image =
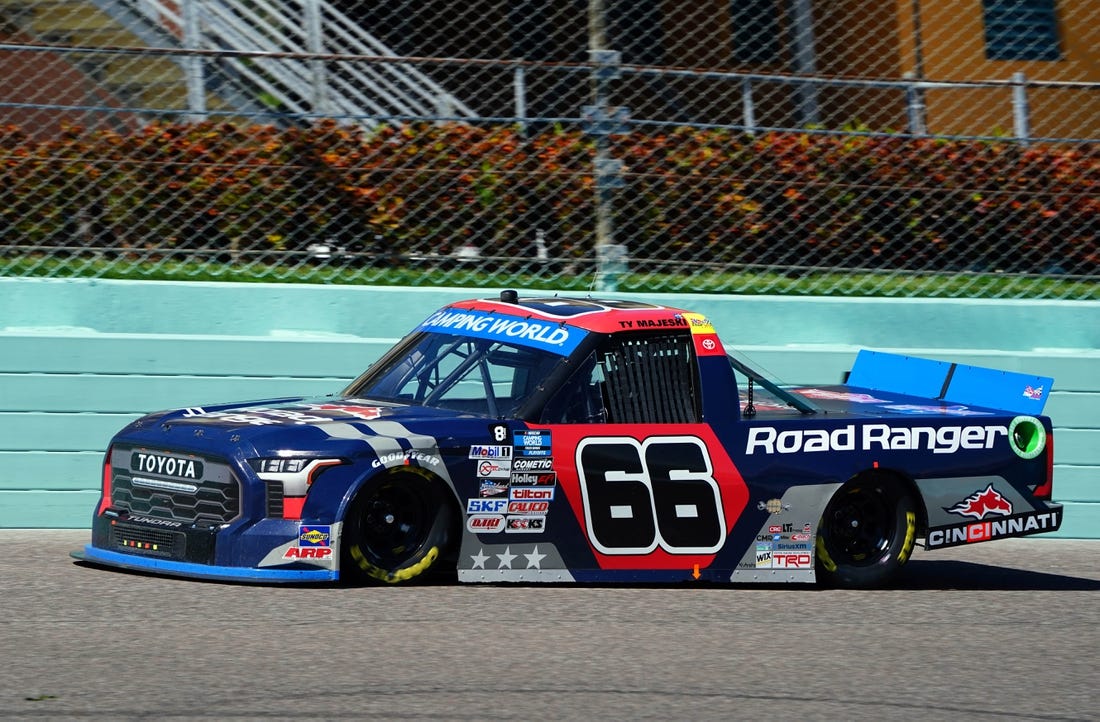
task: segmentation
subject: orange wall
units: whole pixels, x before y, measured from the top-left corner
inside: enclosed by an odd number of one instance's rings
[[[1059,61],[998,61],[986,59],[981,2],[958,3],[953,0],[920,0],[924,65],[924,77],[930,80],[966,81],[985,80],[1009,81],[1016,72],[1023,72],[1028,80],[1055,81],[1100,82],[1100,11],[1095,0],[1061,0],[1057,3],[1063,59]],[[929,131],[940,133],[980,134],[1011,131],[1014,124],[1010,90],[933,90],[926,93]],[[1028,92],[1032,136],[1096,138],[1100,134],[1100,94],[1096,90],[1032,88]],[[902,72],[914,71],[913,0],[898,0],[896,4],[898,22]]]

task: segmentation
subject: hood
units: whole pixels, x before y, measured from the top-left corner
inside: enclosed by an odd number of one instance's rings
[[[250,456],[321,449],[337,455],[355,455],[376,447],[384,438],[423,439],[426,445],[448,447],[465,434],[484,429],[485,418],[451,410],[373,401],[359,398],[322,397],[318,398],[285,398],[186,408],[152,414],[135,421],[119,435],[126,442],[191,450],[195,452],[233,453],[230,448]]]

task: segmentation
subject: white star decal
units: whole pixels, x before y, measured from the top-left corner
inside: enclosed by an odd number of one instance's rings
[[[498,554],[494,555],[500,560],[499,569],[512,569],[511,565],[513,560],[517,555],[510,553],[510,547],[506,547],[505,553]]]
[[[479,548],[479,552],[475,555],[470,555],[473,562],[473,569],[485,569],[485,562],[489,559],[489,555],[484,555],[483,548]]]
[[[528,561],[526,568],[531,569],[529,568],[541,569],[540,562],[548,555],[539,553],[536,545],[531,553],[524,554]]]

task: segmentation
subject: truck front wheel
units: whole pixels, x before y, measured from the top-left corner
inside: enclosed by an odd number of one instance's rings
[[[455,518],[447,498],[448,491],[436,480],[417,473],[403,472],[384,476],[369,482],[359,492],[349,508],[343,528],[341,571],[344,578],[354,580],[370,580],[393,584],[407,582],[434,568],[457,538]]]

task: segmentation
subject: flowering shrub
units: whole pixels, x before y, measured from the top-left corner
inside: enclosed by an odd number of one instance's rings
[[[513,126],[452,124],[384,125],[370,130],[328,121],[309,127],[240,126],[226,123],[152,124],[132,133],[68,131],[50,142],[34,142],[13,126],[0,128],[0,244],[27,247],[93,245],[185,255],[201,248],[219,254],[300,252],[310,243],[331,239],[396,262],[402,257],[449,253],[471,244],[484,256],[506,259],[533,255],[536,233],[554,259],[591,255],[595,225],[594,141],[577,130],[551,126],[526,136]],[[957,141],[848,134],[770,133],[748,136],[732,130],[683,128],[614,137],[610,155],[623,161],[625,183],[613,196],[615,239],[627,246],[634,262],[711,263],[729,267],[862,267],[911,270],[974,269],[1026,272],[1094,272],[1098,259],[1100,147],[1026,147],[1010,142]]]

